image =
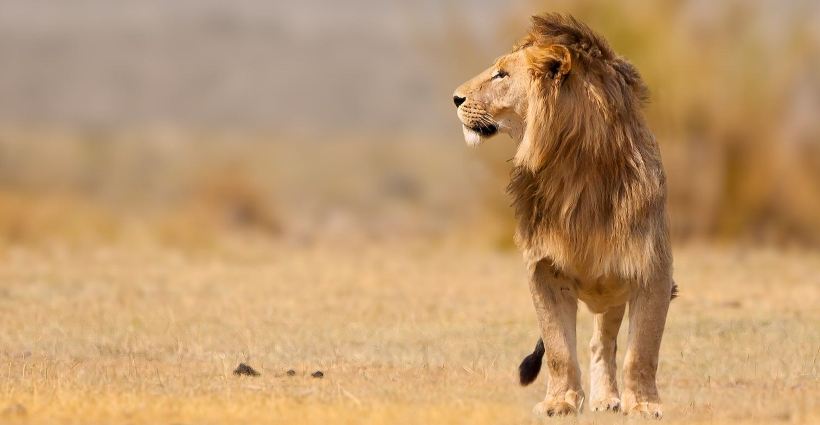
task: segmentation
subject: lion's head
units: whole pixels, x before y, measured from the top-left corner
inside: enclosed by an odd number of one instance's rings
[[[556,148],[572,150],[586,148],[607,150],[605,146],[565,146],[570,143],[584,144],[599,143],[603,132],[611,131],[614,124],[620,120],[643,119],[633,115],[613,117],[613,115],[635,111],[646,96],[646,89],[634,67],[612,51],[606,41],[574,18],[554,14],[533,17],[532,31],[516,45],[511,52],[497,59],[490,67],[455,90],[454,99],[467,143],[474,146],[500,132],[507,134],[519,143],[515,162],[533,171],[544,165],[549,150]]]

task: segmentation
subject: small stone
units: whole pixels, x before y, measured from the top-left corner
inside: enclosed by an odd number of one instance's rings
[[[237,367],[232,373],[238,376],[245,376],[253,376],[255,377],[261,374],[250,366],[244,363],[240,363]]]
[[[313,377],[316,378],[322,378],[324,377],[324,373],[321,371],[316,371],[310,375]]]
[[[296,371],[292,369],[291,369],[286,372],[287,376],[294,376],[296,375]]]

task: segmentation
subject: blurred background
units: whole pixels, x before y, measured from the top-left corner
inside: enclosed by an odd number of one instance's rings
[[[321,1],[207,0],[0,0],[0,246],[158,243],[185,248],[208,247],[223,240],[295,241],[456,240],[503,249],[512,247],[512,216],[504,190],[514,143],[498,137],[476,150],[466,148],[451,100],[452,89],[490,64],[528,30],[530,15],[546,11],[570,12],[604,35],[618,52],[635,62],[653,93],[646,112],[661,146],[668,177],[674,237],[679,242],[702,241],[820,246],[820,3],[813,0],[670,0],[609,2],[601,0],[508,1],[376,0]]]

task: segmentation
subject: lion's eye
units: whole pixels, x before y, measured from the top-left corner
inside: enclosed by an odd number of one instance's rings
[[[493,74],[492,79],[501,79],[506,77],[509,75],[506,71],[502,70],[498,70]]]

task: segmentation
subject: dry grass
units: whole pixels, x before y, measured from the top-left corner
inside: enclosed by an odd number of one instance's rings
[[[238,245],[195,256],[160,250],[116,248],[78,251],[17,249],[4,250],[0,267],[0,421],[12,423],[471,423],[531,423],[529,411],[543,393],[543,378],[527,389],[516,386],[514,367],[535,341],[537,331],[519,259],[515,254],[460,250],[449,246],[408,245],[350,248]],[[666,404],[667,422],[704,423],[816,423],[820,418],[818,366],[820,347],[820,253],[687,247],[677,250],[677,279],[683,294],[673,307],[662,354],[660,384]],[[580,314],[580,356],[586,364],[590,317],[583,307]],[[230,373],[239,362],[248,362],[263,374],[259,378],[237,377]],[[623,423],[622,416],[584,413],[580,423]],[[317,369],[325,373],[323,380],[309,377]]]

